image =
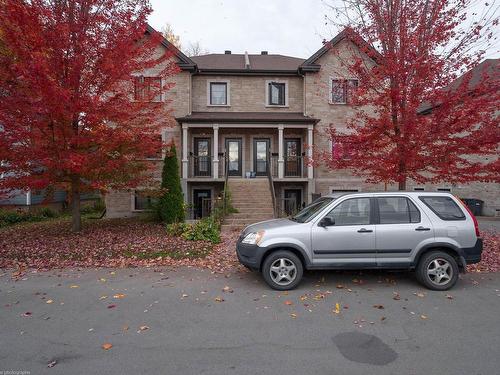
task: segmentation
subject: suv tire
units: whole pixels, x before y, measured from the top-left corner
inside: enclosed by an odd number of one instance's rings
[[[284,250],[280,250],[270,254],[265,260],[262,267],[262,275],[267,284],[272,288],[276,290],[290,290],[295,288],[300,282],[303,275],[303,266],[301,260],[292,252]]]
[[[433,290],[444,291],[449,289],[455,285],[458,279],[459,268],[455,258],[444,251],[431,251],[423,256],[418,263],[416,270],[416,277],[419,282],[429,289]]]

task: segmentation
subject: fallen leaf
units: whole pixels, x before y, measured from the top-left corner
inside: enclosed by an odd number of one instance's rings
[[[116,307],[116,304],[111,304],[106,307],[109,309],[111,309]]]
[[[384,306],[380,304],[376,304],[372,306],[374,307],[372,308],[380,309],[384,309]]]
[[[224,292],[231,293],[235,292],[228,286],[223,286],[225,287],[221,290]]]
[[[426,318],[427,320],[427,316],[425,315],[420,315],[420,318],[425,320]]]
[[[340,314],[340,304],[338,303],[335,304],[335,309],[332,311],[336,314]]]
[[[100,278],[99,281],[104,282],[106,282],[106,279],[104,278]]]
[[[123,331],[128,331],[129,330],[129,326],[128,325],[124,325],[122,328]]]
[[[79,288],[79,285],[72,285],[69,287],[74,289],[76,288]]]
[[[48,369],[49,368],[50,368],[54,367],[57,363],[57,361],[55,360],[52,361],[47,364]]]
[[[393,292],[394,296],[393,295],[393,300],[400,300],[401,297],[400,297],[399,293],[395,292]]]
[[[217,302],[223,302],[225,301],[222,297],[218,296],[214,299],[216,303]]]
[[[345,287],[341,284],[337,284],[336,287],[338,289],[342,289]]]
[[[188,294],[184,294],[186,293],[182,294],[181,298],[187,298],[188,296]]]
[[[296,319],[297,318],[297,314],[295,313],[290,313],[290,317],[293,319]]]
[[[46,301],[46,304],[51,304],[54,302],[52,301],[54,300],[50,299]]]
[[[382,316],[380,320],[383,321],[387,319],[384,315],[383,318]]]
[[[101,296],[99,299],[102,300],[107,298],[109,296],[106,295]]]
[[[455,298],[451,295],[447,294],[446,294],[446,298],[451,300]]]
[[[144,325],[139,327],[139,331],[144,331],[149,329],[151,327]]]
[[[293,305],[293,302],[289,300],[288,300],[284,301],[285,306],[286,305],[290,305],[288,306]]]
[[[32,315],[32,313],[30,312],[25,312],[23,315],[23,316],[28,317]]]
[[[425,294],[421,292],[417,292],[419,293],[414,293],[414,295],[418,296],[416,297],[424,298],[425,296]]]
[[[305,295],[301,295],[303,296],[300,296],[300,300],[303,301],[307,300],[309,298]]]
[[[113,298],[117,299],[121,299],[125,297],[127,295],[120,293],[113,295]]]
[[[102,349],[107,350],[111,349],[114,346],[110,343],[105,343],[102,345]]]

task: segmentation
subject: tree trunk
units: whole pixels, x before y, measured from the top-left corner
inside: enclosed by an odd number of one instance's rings
[[[80,181],[78,176],[73,176],[71,179],[71,202],[72,224],[72,232],[79,232],[81,229],[81,225],[80,202]]]

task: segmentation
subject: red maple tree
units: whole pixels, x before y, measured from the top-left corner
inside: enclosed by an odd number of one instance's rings
[[[354,113],[342,132],[332,124],[328,132],[334,149],[319,153],[319,159],[332,169],[348,169],[372,183],[398,184],[399,190],[405,190],[408,180],[420,183],[484,181],[499,181],[499,162],[496,156],[500,139],[497,112],[500,102],[498,65],[487,62],[478,66],[484,55],[484,51],[496,38],[492,31],[498,24],[498,18],[485,6],[483,13],[474,18],[470,13],[468,0],[392,0],[388,1],[370,0],[347,0],[342,7],[332,7],[336,20],[343,20],[344,33],[362,50],[360,54],[353,48],[350,60],[345,55],[337,54],[349,77],[359,78],[359,88],[346,89]]]
[[[64,189],[69,192],[72,209],[72,228],[77,232],[80,228],[80,193],[84,191],[135,186],[149,177],[148,170],[152,165],[146,161],[146,156],[157,154],[161,148],[160,127],[169,125],[169,112],[165,101],[154,100],[171,87],[165,79],[179,71],[172,58],[173,51],[159,48],[161,35],[147,28],[146,19],[152,10],[147,0],[72,0],[60,1],[38,0],[33,1],[3,0],[0,4],[1,46],[0,55],[0,172],[4,174],[0,182],[0,191],[7,195],[15,189],[48,189]],[[154,67],[156,79],[150,80],[139,78],[144,71]]]

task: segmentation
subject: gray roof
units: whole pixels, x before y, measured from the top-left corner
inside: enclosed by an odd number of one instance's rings
[[[314,124],[320,120],[307,116],[306,116],[299,112],[193,112],[193,113],[184,117],[177,118],[178,123],[240,123],[310,123]]]
[[[304,59],[276,54],[269,54],[265,55],[259,54],[248,54],[250,65],[248,69],[245,65],[245,54],[208,54],[204,55],[191,57],[191,60],[195,62],[200,72],[207,71],[253,71],[257,72],[264,71],[273,71],[296,72],[301,64],[305,61]]]

